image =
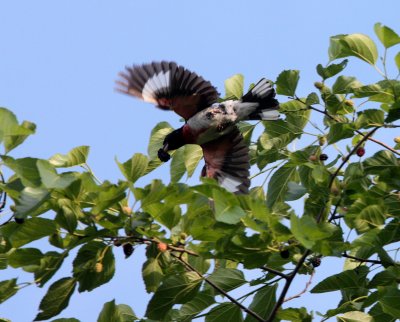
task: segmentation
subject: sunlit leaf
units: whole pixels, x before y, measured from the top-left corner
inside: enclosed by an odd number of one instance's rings
[[[382,23],[376,23],[374,26],[374,30],[376,34],[381,42],[385,47],[385,48],[389,48],[395,45],[400,43],[400,38],[398,34],[390,28],[381,24]]]
[[[338,319],[338,321],[349,322],[372,322],[374,321],[373,317],[363,312],[357,311],[349,311],[351,312],[347,312],[342,315],[337,317]]]
[[[241,74],[237,74],[225,80],[225,97],[228,98],[234,97],[232,98],[240,99],[243,95],[243,90],[244,76]]]
[[[295,94],[298,82],[300,77],[299,74],[299,70],[286,70],[282,72],[281,72],[276,81],[276,91],[278,94],[293,97]]]
[[[16,278],[12,278],[14,279],[0,281],[0,303],[4,302],[5,301],[9,298],[16,294],[18,290],[18,288],[16,284],[17,279]]]
[[[83,164],[86,163],[89,152],[90,147],[88,146],[79,146],[70,150],[66,155],[60,154],[56,154],[49,159],[49,161],[53,166],[58,167],[70,167]]]
[[[162,147],[165,136],[173,131],[173,129],[169,123],[165,122],[160,122],[152,129],[150,138],[148,146],[148,154],[151,160],[158,159],[158,150]]]
[[[208,322],[234,321],[241,322],[243,321],[243,318],[241,310],[238,306],[233,303],[221,303],[212,309],[206,316],[205,321]]]
[[[96,322],[133,322],[138,320],[132,309],[128,305],[122,304],[116,305],[114,300],[111,301],[104,304],[99,316]]]
[[[354,88],[362,87],[362,83],[358,81],[355,77],[341,76],[339,76],[336,80],[332,87],[332,93],[337,94],[345,94],[350,93],[352,92]]]
[[[234,224],[239,223],[240,219],[246,215],[245,211],[241,208],[236,198],[232,197],[228,192],[221,191],[216,188],[213,192],[213,197],[215,205],[215,216],[217,221],[222,222],[229,224]]]
[[[275,171],[270,180],[268,185],[267,196],[267,207],[272,208],[274,204],[285,199],[286,194],[288,190],[288,184],[292,179],[296,171],[296,168],[288,165],[281,166],[277,171]]]
[[[185,166],[188,174],[188,178],[192,176],[198,164],[202,158],[203,156],[203,152],[200,146],[198,145],[197,145],[190,144],[185,146],[184,153],[184,160]]]
[[[186,147],[184,147],[175,151],[175,152],[172,157],[170,168],[171,182],[178,182],[182,177],[186,171],[185,160],[185,151]]]
[[[339,73],[347,66],[348,61],[349,60],[345,59],[343,61],[337,64],[333,64],[333,63],[324,68],[321,64],[317,65],[317,72],[324,80],[334,76]]]
[[[132,156],[132,158],[123,163],[119,163],[116,159],[116,161],[121,171],[124,176],[130,183],[134,183],[141,177],[146,173],[149,161],[147,157],[141,153],[137,153]]]
[[[39,249],[33,248],[19,248],[21,249],[16,249],[8,258],[9,265],[15,268],[19,267],[30,266],[39,266],[42,258],[43,258],[43,254],[42,253]]]

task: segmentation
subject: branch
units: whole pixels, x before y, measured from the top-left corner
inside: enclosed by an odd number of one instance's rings
[[[365,262],[375,264],[382,264],[382,262],[378,260],[374,260],[361,258],[354,256],[346,254],[348,253],[343,253],[342,256],[343,257],[355,260],[361,262]]]
[[[194,272],[207,283],[216,290],[231,301],[233,303],[239,307],[248,314],[250,315],[257,320],[261,322],[264,322],[264,319],[256,313],[245,306],[239,302],[231,296],[225,291],[213,282],[208,279],[194,267],[180,257],[173,254],[170,255],[172,256],[185,266],[185,268],[189,270],[190,271]]]
[[[291,300],[295,298],[298,298],[307,291],[309,287],[312,283],[313,278],[315,273],[315,271],[314,269],[310,277],[308,282],[306,284],[304,290],[299,293],[293,296],[289,297],[285,299],[284,298],[284,302],[286,302]]]
[[[261,269],[273,274],[274,274],[283,278],[287,280],[290,278],[290,275],[284,273],[274,269],[270,268],[266,266],[262,266]]]
[[[368,140],[372,141],[380,145],[389,150],[393,153],[399,155],[400,155],[400,153],[394,149],[387,145],[385,143],[375,139],[371,137],[369,137]],[[357,130],[356,131],[359,135],[364,136],[364,135],[361,131]]]

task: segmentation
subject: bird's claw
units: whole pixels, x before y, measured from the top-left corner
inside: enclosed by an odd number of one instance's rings
[[[170,160],[170,156],[164,149],[160,148],[158,151],[158,157],[162,162],[166,162]]]

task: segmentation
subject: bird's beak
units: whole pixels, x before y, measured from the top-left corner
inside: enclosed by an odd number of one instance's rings
[[[163,147],[164,148],[159,149],[158,152],[158,156],[161,161],[166,162],[170,159],[170,156],[167,151],[168,151],[168,143],[165,143]]]

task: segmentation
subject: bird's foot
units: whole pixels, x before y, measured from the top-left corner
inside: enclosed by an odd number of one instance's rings
[[[170,156],[164,149],[160,148],[158,151],[158,157],[162,162],[166,162],[170,160]]]

